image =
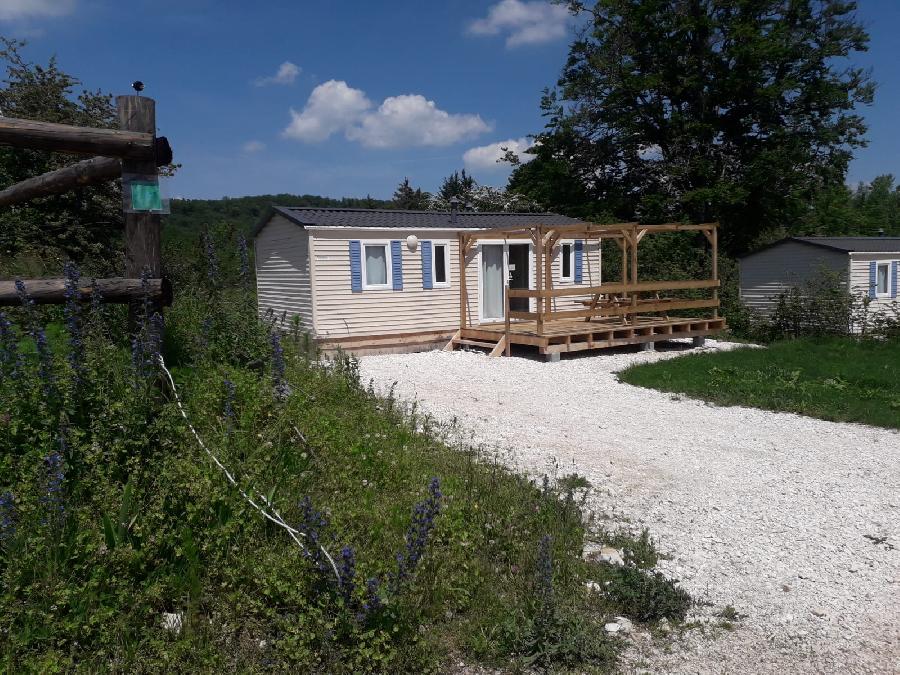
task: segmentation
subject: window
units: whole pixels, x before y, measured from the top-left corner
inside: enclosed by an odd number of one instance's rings
[[[563,243],[560,248],[561,268],[560,277],[562,281],[573,281],[574,275],[574,245],[571,243]]]
[[[449,246],[445,243],[433,243],[432,268],[432,282],[435,287],[449,287]]]
[[[391,289],[388,273],[390,266],[390,251],[388,243],[366,243],[363,248],[363,288],[367,290],[382,289]]]
[[[885,262],[883,263],[878,263],[876,269],[876,297],[886,297],[890,296],[890,262]]]

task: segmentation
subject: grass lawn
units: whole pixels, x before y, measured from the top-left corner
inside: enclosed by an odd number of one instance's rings
[[[765,349],[743,349],[727,352],[697,354],[659,362],[631,367],[620,374],[621,382],[682,394],[723,405],[742,405],[777,411],[793,412],[833,421],[856,422],[890,428],[900,428],[900,342],[859,341],[847,338],[825,338],[778,342]]]

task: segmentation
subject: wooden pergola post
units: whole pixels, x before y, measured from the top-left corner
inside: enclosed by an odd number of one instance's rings
[[[544,291],[543,266],[543,227],[538,227],[532,229],[532,239],[534,243],[536,288],[539,294],[536,298],[535,308],[537,313],[536,324],[536,331],[538,335],[542,334],[543,328],[545,305],[544,299],[540,293]]]
[[[458,236],[459,260],[459,286],[460,308],[460,329],[467,328],[467,311],[468,295],[466,281],[466,250],[468,246],[468,237],[464,234],[460,233]]]
[[[717,226],[712,226],[711,231],[712,257],[712,280],[718,281],[718,247]],[[719,296],[718,287],[714,287],[713,292],[713,300],[718,301]],[[719,318],[719,313],[718,304],[715,305],[713,312],[713,318]]]

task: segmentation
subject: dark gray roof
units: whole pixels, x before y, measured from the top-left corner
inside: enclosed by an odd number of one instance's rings
[[[900,251],[900,237],[879,237],[850,236],[846,237],[794,237],[803,242],[835,249],[846,252],[893,252]]]
[[[452,225],[450,212],[379,209],[325,208],[307,207],[286,207],[274,206],[273,211],[300,225],[364,228],[433,229],[485,229],[522,226],[575,224],[582,221],[553,213],[466,212],[457,212],[457,223]],[[261,220],[256,232],[270,219],[271,213]]]
[[[792,241],[844,253],[858,252],[863,253],[885,253],[900,252],[900,237],[881,237],[848,236],[844,237],[787,237],[740,257],[751,256],[788,241]]]

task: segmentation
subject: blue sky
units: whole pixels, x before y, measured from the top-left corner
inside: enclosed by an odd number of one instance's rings
[[[29,40],[26,56],[41,63],[55,53],[63,69],[81,78],[87,88],[127,94],[134,79],[146,82],[146,94],[157,100],[159,132],[169,137],[182,169],[167,188],[172,196],[211,198],[281,192],[388,198],[404,175],[423,189],[434,190],[446,174],[466,166],[480,182],[503,186],[507,172],[493,162],[499,144],[510,145],[543,127],[538,104],[543,87],[554,84],[566,56],[572,21],[561,9],[537,0],[474,0],[365,2],[161,0],[0,0],[0,33]],[[899,173],[900,141],[896,119],[900,104],[900,67],[895,40],[900,31],[900,0],[860,0],[860,15],[872,35],[870,51],[854,58],[857,63],[872,69],[879,88],[874,105],[863,110],[870,126],[870,146],[858,152],[847,181],[869,180],[880,173]]]

